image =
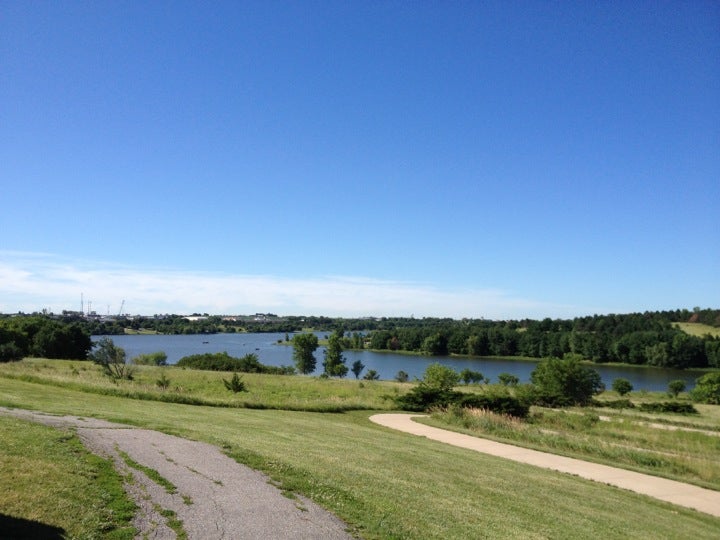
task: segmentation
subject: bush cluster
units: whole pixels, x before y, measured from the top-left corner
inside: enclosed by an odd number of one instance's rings
[[[248,354],[240,358],[230,356],[226,351],[221,353],[206,353],[187,356],[182,358],[178,361],[177,366],[194,369],[214,371],[235,371],[249,373],[284,374],[294,374],[294,368],[287,366],[270,366],[260,363],[257,355],[253,353]]]
[[[661,413],[699,414],[693,405],[689,403],[673,401],[671,402],[657,402],[643,403],[639,405],[639,409],[644,412]]]
[[[529,413],[529,403],[522,399],[508,393],[500,392],[477,394],[470,394],[449,389],[429,385],[421,383],[405,394],[393,398],[396,406],[402,410],[421,412],[438,407],[444,408],[454,405],[464,408],[473,408],[487,410],[500,414],[505,414],[521,418],[527,417]]]

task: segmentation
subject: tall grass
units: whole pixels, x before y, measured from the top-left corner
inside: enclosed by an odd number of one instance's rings
[[[135,366],[133,380],[113,380],[103,374],[99,367],[86,362],[36,359],[27,359],[16,363],[0,364],[0,377],[12,378],[28,382],[47,384],[84,392],[135,399],[217,407],[272,409],[325,412],[340,412],[352,410],[386,410],[392,408],[392,400],[386,398],[411,385],[387,381],[359,381],[347,379],[323,379],[316,377],[244,373],[243,378],[249,391],[236,394],[228,391],[222,381],[228,377],[227,373],[195,370],[176,367]],[[165,389],[158,387],[158,381],[164,378],[168,385]]]

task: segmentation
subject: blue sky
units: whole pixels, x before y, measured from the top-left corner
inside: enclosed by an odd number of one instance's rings
[[[79,309],[81,293],[101,313],[117,311],[123,299],[129,313],[250,313],[535,318],[720,306],[720,5],[716,2],[150,2],[9,2],[0,2],[0,312]]]

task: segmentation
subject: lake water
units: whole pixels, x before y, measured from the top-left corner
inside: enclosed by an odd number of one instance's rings
[[[285,333],[266,333],[246,334],[189,335],[129,335],[109,336],[115,344],[125,349],[129,359],[141,354],[163,351],[168,355],[168,364],[175,364],[182,357],[194,354],[222,352],[238,357],[254,352],[263,364],[275,366],[293,365],[292,346],[278,344],[278,340],[284,340]],[[361,360],[366,367],[361,376],[372,368],[379,373],[381,379],[392,380],[400,370],[407,372],[411,380],[421,378],[428,365],[438,362],[459,371],[467,368],[481,373],[495,384],[500,373],[511,373],[518,377],[522,383],[529,382],[531,373],[535,367],[535,362],[487,358],[433,357],[365,351],[345,351],[346,364],[350,367],[355,360]],[[669,381],[680,379],[686,381],[688,390],[694,387],[696,380],[703,372],[627,366],[615,366],[595,365],[595,369],[599,372],[606,387],[610,388],[613,380],[621,377],[630,380],[635,390],[666,391]],[[323,347],[319,347],[315,354],[317,361],[316,375],[322,373]],[[318,337],[325,337],[328,333],[318,332]],[[93,336],[96,341],[103,336]]]

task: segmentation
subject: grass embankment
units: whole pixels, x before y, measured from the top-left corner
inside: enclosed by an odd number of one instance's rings
[[[123,380],[114,382],[103,374],[99,367],[89,362],[37,359],[27,359],[20,362],[0,364],[0,376],[58,386],[81,391],[139,399],[198,405],[226,407],[261,408],[325,412],[339,412],[351,410],[388,410],[394,405],[385,396],[394,395],[410,387],[409,383],[400,383],[388,381],[359,381],[352,379],[326,380],[315,377],[242,373],[242,378],[249,391],[233,394],[226,389],[222,379],[229,379],[232,374],[217,372],[186,369],[171,366],[163,368],[147,366],[136,366],[132,381]],[[158,387],[157,382],[164,373],[170,384],[164,391]]]
[[[87,452],[76,436],[68,432],[17,419],[0,416],[0,537],[12,538],[123,539],[132,539],[137,531],[129,524],[136,508],[124,493],[121,480],[111,463]]]
[[[142,426],[216,444],[238,460],[267,473],[285,489],[304,494],[346,520],[360,536],[367,538],[640,538],[714,538],[720,527],[720,519],[596,483],[488,456],[382,428],[369,422],[367,410],[339,414],[209,407],[134,400],[0,377],[0,405],[37,409],[57,413],[99,417]],[[334,386],[337,381],[321,381]]]

